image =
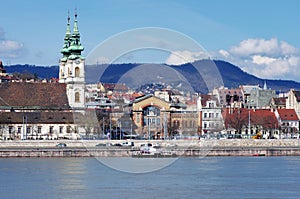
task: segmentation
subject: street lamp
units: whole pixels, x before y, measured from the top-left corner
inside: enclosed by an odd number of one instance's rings
[[[149,114],[148,116],[148,140],[150,140],[150,132],[151,128],[150,127],[151,122],[150,119],[151,121]]]

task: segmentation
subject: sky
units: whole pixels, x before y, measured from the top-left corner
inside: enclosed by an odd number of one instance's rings
[[[153,27],[164,29],[186,36],[201,46],[214,59],[229,61],[249,73],[265,79],[280,79],[300,81],[300,27],[299,23],[300,15],[300,2],[296,0],[275,1],[271,0],[253,0],[249,1],[231,0],[142,0],[91,0],[87,1],[79,0],[11,0],[1,2],[0,23],[0,59],[5,65],[20,64],[43,65],[43,66],[58,65],[61,56],[60,51],[63,45],[63,41],[66,29],[68,10],[71,18],[71,28],[74,17],[75,8],[77,9],[79,30],[81,35],[81,42],[85,49],[83,55],[87,57],[99,46],[119,34],[132,30]],[[201,58],[201,52],[194,49],[189,49],[172,50],[168,53],[163,52],[160,57],[145,53],[136,53],[120,60],[126,60],[132,62],[146,62],[150,60],[174,64],[192,61]],[[184,56],[184,60],[178,58],[178,54]]]

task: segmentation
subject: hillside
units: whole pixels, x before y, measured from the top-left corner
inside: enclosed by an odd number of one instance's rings
[[[59,74],[59,71],[58,66],[41,66],[29,65],[25,64],[27,65],[17,65],[5,66],[7,73],[12,73],[10,74],[17,72],[22,73],[26,73],[37,74],[38,77],[42,79],[49,79],[53,77],[55,77],[57,78]]]
[[[86,79],[87,83],[93,83],[98,81],[114,83],[119,82],[120,78],[124,78],[124,76],[137,84],[142,83],[147,80],[150,81],[149,77],[155,77],[159,76],[168,79],[174,79],[174,71],[178,72],[191,84],[195,91],[205,93],[208,91],[202,77],[197,71],[194,66],[201,68],[203,74],[206,74],[206,79],[210,79],[212,81],[216,81],[215,74],[210,74],[208,69],[211,67],[212,62],[207,60],[200,60],[193,63],[189,63],[178,66],[172,66],[153,64],[148,64],[142,67],[150,67],[154,70],[147,71],[146,75],[143,71],[141,64],[133,64],[129,63],[123,64],[114,64],[107,67],[107,65],[93,66],[86,66]],[[276,80],[262,79],[243,71],[237,66],[225,61],[215,60],[214,62],[218,69],[224,82],[224,86],[231,88],[237,87],[240,85],[258,85],[263,86],[264,82],[266,81],[269,88],[279,91],[287,91],[291,88],[298,90],[300,90],[300,83],[298,82],[286,80]],[[27,72],[38,75],[38,77],[48,79],[52,77],[58,78],[58,66],[52,66],[48,67],[28,65],[14,65],[5,67],[8,73],[21,72],[19,73]],[[158,81],[154,79],[153,81]]]

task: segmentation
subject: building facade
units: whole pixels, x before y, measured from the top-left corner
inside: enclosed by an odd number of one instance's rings
[[[213,133],[222,131],[224,127],[223,123],[222,112],[222,108],[218,105],[218,101],[216,97],[209,95],[200,95],[197,104],[198,104],[197,108],[199,112],[201,115],[201,119],[199,119],[201,123],[200,126],[200,131],[202,134]]]
[[[263,88],[258,87],[260,86],[258,85],[245,85],[241,86],[242,91],[244,96],[244,107],[252,109],[252,108],[257,109],[261,109],[270,108],[270,103],[272,98],[276,97],[276,93],[275,90],[268,89],[265,82],[265,84]]]
[[[70,17],[68,16],[67,24],[67,28],[64,40],[64,44],[61,50],[62,56],[64,56],[60,59],[59,68],[59,83],[65,83],[67,87],[67,92],[68,100],[70,105],[74,110],[77,109],[81,110],[85,108],[85,60],[81,53],[84,49],[81,43],[79,29],[78,31],[77,13],[75,13],[75,17],[73,31],[71,34],[70,27]]]
[[[289,109],[294,109],[299,119],[300,117],[300,91],[299,91],[292,89],[288,92],[288,93],[286,101],[286,108]]]

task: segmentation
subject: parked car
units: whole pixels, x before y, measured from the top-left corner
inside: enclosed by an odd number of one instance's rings
[[[94,146],[99,147],[103,146],[103,147],[107,145],[104,143],[100,143]]]
[[[134,142],[129,141],[127,142],[122,143],[122,146],[134,146]]]
[[[99,147],[100,147],[103,146],[101,147],[108,146],[112,146],[112,144],[110,143],[100,143],[94,146]]]
[[[67,144],[66,143],[60,143],[55,146],[59,148],[63,148],[67,147]]]
[[[156,148],[160,148],[161,147],[159,143],[154,143],[153,142],[152,147]]]

